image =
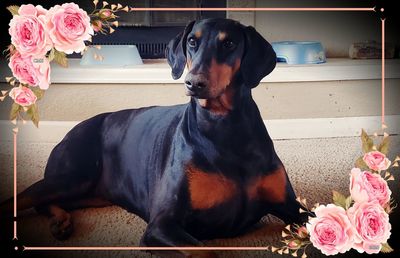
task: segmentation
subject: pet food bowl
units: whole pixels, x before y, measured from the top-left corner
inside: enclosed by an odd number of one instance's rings
[[[273,48],[276,53],[278,62],[285,62],[288,64],[315,64],[322,63],[326,62],[326,58],[324,50],[322,45],[320,42],[312,41],[282,41],[278,42],[274,42],[271,44]]]
[[[94,66],[92,67],[100,66],[104,66],[123,67],[128,66],[139,65],[143,64],[143,62],[138,51],[137,47],[134,45],[102,45],[99,47],[89,47],[82,57],[79,65],[86,66]]]

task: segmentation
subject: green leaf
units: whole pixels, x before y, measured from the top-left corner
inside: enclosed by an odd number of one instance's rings
[[[48,59],[50,63],[55,57],[55,50],[56,52],[55,48],[52,48],[50,52],[49,51]]]
[[[389,253],[394,251],[392,247],[387,243],[383,243],[382,246],[381,250],[379,251],[385,253]]]
[[[334,190],[332,191],[333,195],[333,202],[334,204],[343,208],[346,209],[346,197],[342,194]]]
[[[6,9],[14,16],[14,15],[18,15],[19,14],[18,11],[20,7],[16,5],[10,5],[12,6],[8,6]]]
[[[364,130],[363,128],[362,130],[361,136],[362,144],[362,149],[364,153],[367,153],[373,150],[373,145],[374,145],[373,141]]]
[[[44,97],[45,90],[43,90],[38,87],[30,87],[30,88],[34,93],[36,95],[37,99],[38,100],[42,99],[43,95]]]
[[[27,115],[32,121],[36,127],[38,127],[39,121],[39,115],[38,108],[36,104],[34,104],[30,106],[26,113]]]
[[[61,52],[55,49],[54,53],[54,57],[53,60],[61,66],[65,68],[68,67],[68,61],[65,53],[63,52]]]
[[[365,170],[369,169],[369,168],[365,162],[364,163],[363,157],[359,157],[356,161],[355,163],[355,167],[362,169],[360,170]]]
[[[387,135],[386,137],[384,137],[382,141],[378,147],[377,150],[386,155],[388,154],[389,148],[390,143],[389,138]]]
[[[345,208],[346,210],[349,209],[352,203],[352,199],[351,196],[348,196],[345,201]]]
[[[17,118],[19,112],[20,112],[22,108],[23,107],[15,103],[13,103],[11,108],[10,115],[10,120],[13,120]]]

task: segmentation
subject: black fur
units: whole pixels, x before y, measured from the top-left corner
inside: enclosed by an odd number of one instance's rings
[[[140,243],[149,246],[200,246],[202,239],[233,236],[243,233],[269,212],[288,222],[298,222],[302,220],[292,187],[287,180],[285,202],[273,203],[263,200],[250,200],[246,195],[246,189],[254,178],[271,173],[282,165],[251,94],[251,88],[256,86],[264,76],[270,73],[275,67],[275,54],[268,42],[251,27],[245,27],[237,22],[225,19],[212,19],[190,23],[182,34],[171,41],[166,55],[175,79],[182,75],[188,57],[192,60],[192,71],[206,73],[212,57],[220,63],[232,65],[234,60],[241,59],[241,67],[231,82],[236,94],[232,97],[233,109],[223,115],[215,114],[199,105],[199,97],[194,95],[188,104],[166,107],[151,107],[101,114],[79,124],[70,131],[51,153],[45,172],[44,179],[30,187],[18,197],[21,210],[34,206],[39,209],[54,205],[63,208],[97,206],[89,200],[95,199],[118,205],[144,219],[149,225]],[[217,173],[235,182],[237,189],[234,198],[208,209],[193,209],[189,196],[188,181],[186,170],[190,163],[206,173]],[[220,42],[213,37],[221,30],[227,31],[236,45],[235,49],[221,50]],[[202,30],[204,41],[195,48],[186,50],[188,36],[195,28]]]

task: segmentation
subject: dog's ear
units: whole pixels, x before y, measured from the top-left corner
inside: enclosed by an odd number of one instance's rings
[[[241,71],[244,84],[250,88],[256,87],[265,76],[272,72],[276,65],[276,54],[272,47],[252,26],[247,26],[249,27],[244,27],[245,43],[245,50],[244,55],[241,62]]]
[[[175,38],[171,40],[166,48],[166,56],[168,63],[172,69],[171,73],[174,80],[179,79],[183,73],[186,63],[186,45],[187,37],[194,25],[195,21],[191,21],[186,27],[184,31],[178,34]]]

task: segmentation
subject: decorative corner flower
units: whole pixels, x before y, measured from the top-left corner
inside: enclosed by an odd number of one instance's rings
[[[391,225],[389,222],[389,216],[377,201],[370,202],[356,202],[347,212],[350,220],[355,232],[355,239],[353,247],[356,250],[361,253],[365,252],[369,254],[375,254],[380,252],[382,248],[382,244],[386,243],[390,236],[391,232]]]
[[[46,16],[47,22],[47,29],[56,50],[69,54],[82,52],[86,48],[85,42],[91,39],[94,34],[94,31],[91,24],[89,15],[75,3],[66,3],[64,4],[55,6],[50,8]]]
[[[37,98],[33,91],[27,87],[21,86],[13,88],[9,93],[9,96],[13,99],[15,103],[23,107],[27,107],[32,105],[36,103]]]
[[[22,57],[20,53],[17,52],[12,55],[10,59],[9,66],[15,78],[17,78],[22,84],[26,84],[34,87],[37,86],[44,90],[48,89],[50,82],[50,64],[48,60],[45,56],[32,56]]]
[[[307,225],[307,229],[310,234],[310,242],[325,255],[334,255],[340,253],[344,253],[351,249],[354,243],[354,231],[346,212],[343,208],[332,204],[325,205],[321,205],[315,209],[315,213],[316,217],[310,219]]]
[[[350,181],[350,185],[349,187],[352,199],[356,202],[363,202],[376,201],[383,207],[390,201],[391,191],[388,186],[387,181],[382,178],[379,174],[368,172],[370,171],[362,171],[358,168],[353,168],[351,171]]]
[[[10,119],[13,120],[24,117],[21,113],[25,112],[27,117],[37,126],[39,121],[38,109],[36,103],[43,95],[43,90],[47,90],[51,84],[50,75],[50,62],[54,61],[64,68],[68,66],[67,54],[78,53],[83,53],[90,44],[93,35],[97,32],[104,34],[112,33],[118,25],[116,13],[123,11],[131,11],[130,7],[119,4],[109,4],[104,1],[101,8],[97,8],[98,0],[94,0],[94,10],[89,14],[74,3],[67,3],[60,5],[56,5],[48,10],[39,5],[28,4],[19,6],[14,5],[6,7],[13,16],[9,24],[9,32],[11,39],[11,44],[8,48],[9,65],[14,77],[7,77],[6,81],[14,88],[10,91],[1,91],[0,102],[8,95],[13,98],[14,102],[10,114]],[[95,54],[95,59],[102,60],[99,55]]]
[[[53,47],[53,43],[50,38],[46,25],[47,24],[46,17],[47,11],[41,5],[35,6],[30,4],[26,5],[22,5],[18,10],[18,13],[14,15],[9,24],[9,33],[11,37],[11,43],[21,55],[22,57],[35,56],[43,56]]]
[[[361,138],[364,155],[357,159],[355,168],[350,171],[349,197],[333,190],[333,203],[324,205],[315,204],[311,211],[307,207],[305,199],[298,198],[296,199],[306,210],[301,209],[300,212],[308,212],[311,216],[305,225],[288,225],[282,232],[284,247],[271,247],[272,252],[285,253],[297,257],[299,250],[303,250],[302,258],[307,257],[305,251],[308,246],[312,245],[326,255],[333,255],[346,252],[352,248],[361,253],[373,254],[380,253],[388,253],[394,251],[387,242],[391,234],[391,225],[389,221],[389,215],[396,206],[391,198],[391,193],[387,181],[394,180],[388,168],[397,168],[400,157],[396,156],[392,165],[386,155],[389,149],[389,135],[384,132],[382,141],[376,147],[372,138],[368,136],[366,132],[362,130]],[[378,137],[377,132],[373,136]]]
[[[369,168],[375,171],[379,172],[383,170],[387,170],[390,166],[391,162],[387,157],[386,159],[386,155],[378,151],[372,151],[367,153],[363,156],[363,160]]]

